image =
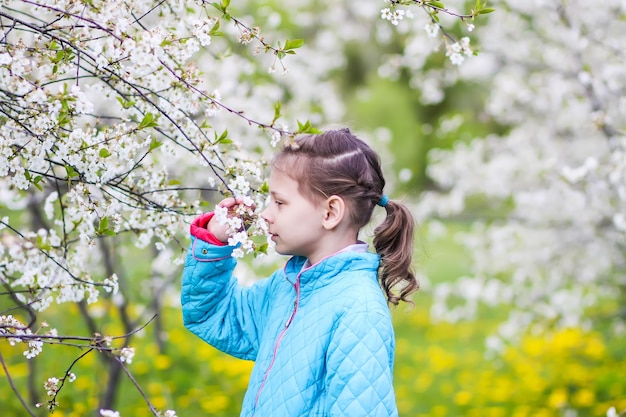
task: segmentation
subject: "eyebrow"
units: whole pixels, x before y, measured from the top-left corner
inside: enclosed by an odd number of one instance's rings
[[[283,200],[285,199],[285,196],[282,194],[278,192],[274,191],[270,191],[270,195],[275,199],[277,198]]]

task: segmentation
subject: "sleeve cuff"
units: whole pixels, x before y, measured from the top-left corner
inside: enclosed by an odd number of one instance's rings
[[[218,246],[226,246],[228,242],[223,242],[207,229],[207,225],[214,215],[214,211],[200,215],[191,223],[190,230],[191,235],[199,239],[211,244]]]

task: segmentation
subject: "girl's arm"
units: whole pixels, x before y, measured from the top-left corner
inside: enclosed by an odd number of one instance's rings
[[[398,416],[392,382],[393,368],[393,353],[395,344],[392,325],[389,316],[378,311],[360,311],[349,313],[341,317],[329,346],[327,361],[327,376],[326,387],[328,395],[327,408],[330,416],[371,417],[378,416],[383,417]]]
[[[236,262],[231,256],[234,247],[220,243],[205,227],[211,214],[198,217],[191,227],[192,241],[187,254],[182,279],[181,299],[184,325],[191,331],[216,348],[239,358],[252,360],[256,358],[260,335],[257,319],[262,314],[261,309],[270,280],[263,280],[248,288],[241,287],[232,275]]]

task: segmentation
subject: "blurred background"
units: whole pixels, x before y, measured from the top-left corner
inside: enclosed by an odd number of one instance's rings
[[[202,50],[198,61],[207,60],[206,76],[233,107],[264,115],[261,104],[280,98],[285,120],[310,120],[317,127],[348,126],[379,151],[388,180],[388,194],[409,204],[418,222],[415,266],[422,285],[411,306],[392,308],[397,340],[395,387],[401,417],[473,416],[478,417],[604,417],[613,406],[617,413],[626,411],[626,143],[625,139],[626,93],[626,3],[615,0],[599,3],[580,0],[492,1],[488,5],[496,10],[473,20],[439,12],[441,26],[433,37],[432,10],[410,1],[396,7],[408,13],[395,25],[380,17],[386,1],[232,1],[232,14],[258,25],[276,39],[304,38],[304,46],[284,61],[289,72],[271,75],[266,71],[272,60],[261,55],[248,69],[230,73],[233,67],[215,63]],[[72,303],[51,305],[44,320],[62,328],[63,334],[125,334],[124,322],[143,323],[156,312],[158,317],[131,339],[135,354],[129,369],[157,409],[176,409],[178,416],[238,416],[252,363],[223,355],[184,329],[178,299],[181,268],[151,249],[132,247],[133,236],[115,236],[115,266],[125,301],[104,295],[96,304]],[[113,391],[108,389],[115,366],[92,353],[79,360],[72,370],[79,378],[64,387],[54,416],[71,417],[95,415],[104,395],[109,395],[121,416],[153,416],[131,381],[123,377]],[[61,374],[85,349],[50,345],[37,357],[24,362],[23,347],[0,340],[3,364],[12,379],[0,378],[0,406],[2,416],[28,416],[10,385],[14,384],[30,404],[47,400],[43,384],[48,377]],[[247,283],[268,275],[286,260],[277,256],[254,258],[241,259],[236,273]],[[251,127],[230,125],[227,117],[218,120],[249,150],[259,145]],[[11,209],[5,200],[0,211],[15,223],[31,224],[35,210]],[[453,44],[468,36],[475,54],[463,55],[459,66],[451,61]],[[457,1],[444,4],[462,15],[478,5]],[[246,55],[241,43],[213,44],[236,55]],[[7,291],[0,300],[1,311],[11,311]],[[219,200],[218,193],[204,193],[208,206]],[[3,244],[8,251],[13,241],[4,233]],[[362,238],[367,239],[379,219],[375,219]],[[93,321],[84,320],[86,308]],[[182,231],[181,246],[187,245]]]

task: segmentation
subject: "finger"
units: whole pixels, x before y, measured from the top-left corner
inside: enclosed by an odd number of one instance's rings
[[[217,204],[218,206],[230,209],[239,203],[237,201],[235,198],[230,197],[225,199],[224,199]]]
[[[256,207],[256,206],[253,202],[251,203],[246,204],[244,198],[240,197],[232,198],[234,197],[230,197],[223,200],[218,203],[218,206],[227,208],[227,209],[231,210],[235,207],[240,205],[243,206],[251,208],[253,211]]]

